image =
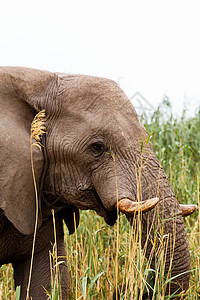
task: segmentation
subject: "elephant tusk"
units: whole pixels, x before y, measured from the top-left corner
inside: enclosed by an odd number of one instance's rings
[[[180,207],[182,211],[182,217],[186,217],[192,214],[197,210],[200,208],[196,205],[186,205],[180,204]]]
[[[156,197],[156,198],[149,199],[145,201],[139,202],[135,202],[125,198],[120,200],[119,202],[115,204],[116,209],[118,206],[119,211],[126,214],[133,214],[137,212],[147,212],[154,208],[158,202],[159,200],[160,199]]]

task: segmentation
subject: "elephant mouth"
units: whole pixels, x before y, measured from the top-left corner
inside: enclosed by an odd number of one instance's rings
[[[107,209],[103,204],[100,198],[95,189],[88,189],[83,191],[82,192],[82,196],[80,197],[81,201],[80,199],[78,202],[76,198],[76,202],[72,200],[71,202],[67,202],[68,204],[72,204],[76,206],[77,208],[82,210],[86,210],[90,209],[95,210],[98,215],[104,218],[105,222],[112,227],[115,223],[117,219],[117,208],[114,207],[110,210]],[[52,193],[45,191],[43,191],[42,195],[43,201],[48,208],[60,209],[63,205],[64,203],[66,206],[66,198],[62,195],[56,196]],[[84,204],[87,203],[86,205]]]
[[[98,203],[98,208],[96,209],[95,210],[99,216],[103,217],[105,221],[109,226],[113,226],[115,223],[117,219],[117,209],[115,206],[111,211],[106,209],[97,193],[94,189],[93,191],[93,194],[95,198]]]
[[[98,202],[100,210],[98,208],[96,211],[100,216],[104,217],[105,222],[110,226],[114,225],[117,219],[117,215],[120,211],[129,217],[140,212],[147,212],[154,208],[157,204],[159,202],[159,198],[156,197],[145,201],[137,202],[131,200],[127,198],[123,198],[116,202],[114,206],[111,210],[106,209],[106,208],[103,204],[97,192],[93,191],[95,197]]]
[[[106,211],[106,212],[103,216],[105,221],[109,226],[113,226],[115,223],[117,219],[117,211],[118,210],[114,209],[111,211]]]

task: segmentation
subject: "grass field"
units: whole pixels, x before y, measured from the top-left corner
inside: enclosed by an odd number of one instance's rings
[[[91,211],[82,211],[80,224],[75,234],[68,236],[66,227],[66,250],[71,278],[71,292],[70,299],[112,299],[112,294],[116,285],[121,283],[125,285],[125,295],[123,299],[142,299],[142,292],[139,297],[139,291],[145,292],[148,283],[151,285],[149,265],[145,258],[141,248],[140,240],[141,238],[139,234],[140,230],[133,232],[133,228],[129,224],[125,216],[121,215],[114,227],[110,227],[105,224],[104,220]],[[155,152],[166,172],[177,197],[182,204],[187,203],[199,203],[200,138],[200,111],[192,118],[187,119],[184,112],[181,118],[176,119],[171,112],[170,102],[165,101],[150,117],[142,116],[141,119],[148,131],[152,135],[151,142]],[[194,300],[200,299],[200,218],[198,212],[185,220],[189,243],[191,257],[192,267],[190,287],[186,294],[187,299]],[[12,275],[12,267],[9,265],[1,267],[0,274],[0,299],[15,299],[14,285]],[[161,249],[159,255],[157,265],[153,299],[170,299],[165,293],[165,285],[168,279],[164,278],[163,274],[164,264],[164,254]],[[50,299],[59,299],[51,294]]]

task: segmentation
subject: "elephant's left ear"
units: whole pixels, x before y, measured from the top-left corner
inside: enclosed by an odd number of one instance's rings
[[[75,205],[70,204],[61,209],[61,211],[59,213],[61,217],[65,222],[68,228],[69,232],[70,235],[74,233],[75,229],[78,228],[79,224],[80,217],[79,210],[79,209],[74,206]]]
[[[11,67],[0,67],[0,192],[0,208],[3,210],[5,215],[14,226],[23,234],[33,234],[36,214],[36,197],[31,164],[31,145],[30,140],[31,124],[36,114],[47,105],[48,101],[52,102],[53,93],[52,88],[55,84],[56,79],[55,74],[49,72],[23,68]],[[32,147],[33,161],[34,171],[39,199],[43,164],[43,152],[37,147]],[[39,225],[41,221],[40,204],[39,204]]]

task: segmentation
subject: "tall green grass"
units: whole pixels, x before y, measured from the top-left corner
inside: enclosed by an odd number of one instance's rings
[[[186,118],[186,111],[183,111],[182,116],[178,118],[173,116],[171,105],[169,101],[165,99],[155,112],[149,117],[143,115],[141,118],[148,132],[152,134],[151,143],[155,152],[167,174],[178,199],[183,203],[193,203],[197,202],[197,174],[199,174],[200,166],[200,109],[193,118]]]
[[[69,236],[65,226],[65,234],[66,252],[70,273],[70,282],[71,288],[70,299],[108,299],[112,299],[112,294],[118,284],[124,287],[124,295],[117,299],[142,299],[142,294],[150,290],[155,300],[166,299],[172,299],[165,292],[166,281],[171,277],[169,273],[168,279],[164,278],[164,265],[165,259],[164,246],[157,250],[156,275],[153,270],[149,270],[149,263],[145,258],[142,250],[140,241],[141,237],[140,232],[141,228],[139,227],[135,230],[127,221],[126,217],[121,214],[117,224],[112,227],[107,226],[104,220],[91,211],[82,211],[80,224],[75,234]],[[179,119],[172,114],[171,105],[166,99],[151,116],[141,116],[141,120],[151,135],[151,142],[154,150],[168,176],[179,202],[184,203],[199,203],[200,138],[200,111],[192,118],[186,118],[185,111]],[[197,211],[193,216],[188,217],[185,222],[188,235],[192,266],[190,285],[189,290],[185,292],[187,299],[192,300],[200,299],[200,217]],[[0,271],[0,299],[15,299],[14,285],[12,277],[12,268],[10,266],[3,266]],[[152,275],[155,275],[155,285],[152,281]],[[153,292],[151,286],[155,287]]]

